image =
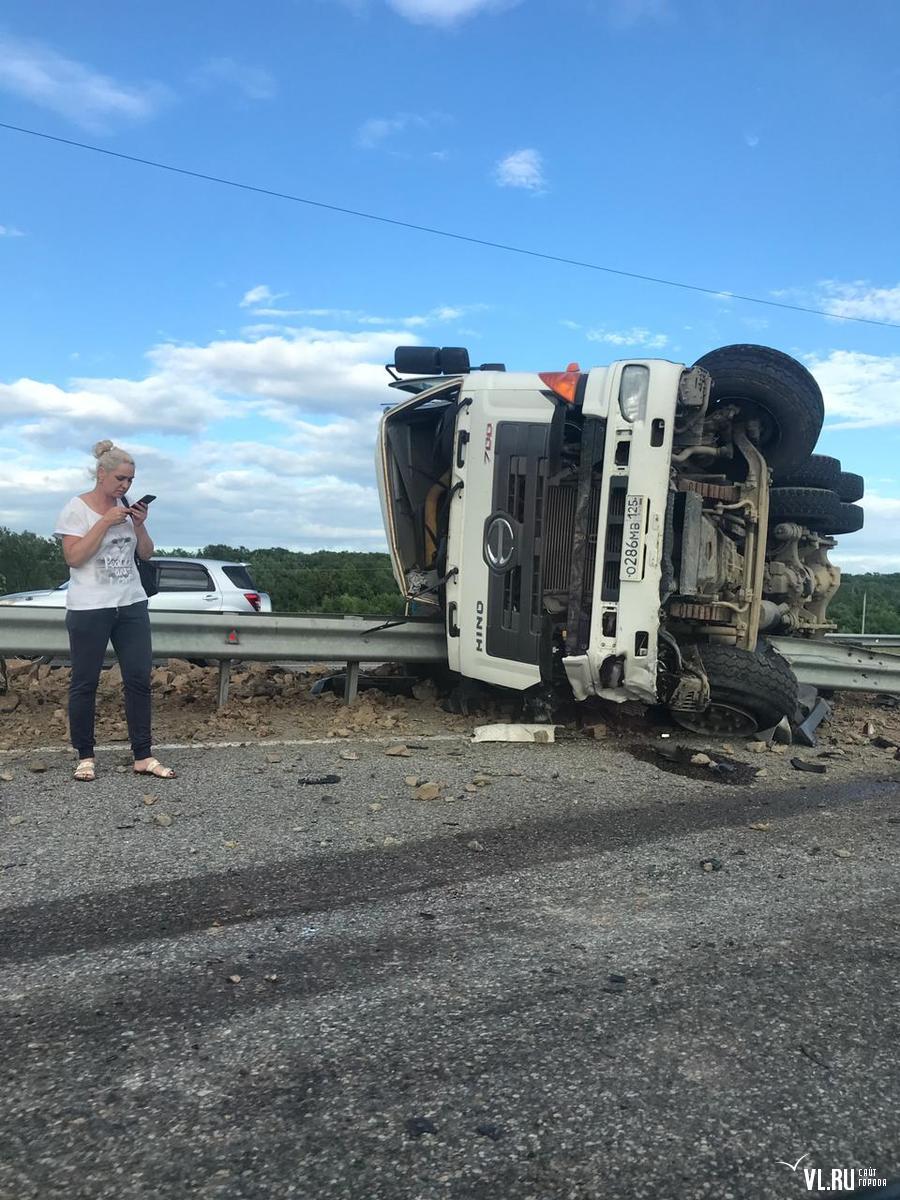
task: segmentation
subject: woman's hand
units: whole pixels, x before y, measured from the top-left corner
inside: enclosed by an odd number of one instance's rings
[[[139,528],[143,525],[148,514],[148,505],[139,503],[132,506],[128,509],[124,511],[131,515],[134,525]]]
[[[108,527],[111,527],[123,523],[130,514],[130,509],[117,505],[108,510],[101,518],[101,521],[105,522]]]

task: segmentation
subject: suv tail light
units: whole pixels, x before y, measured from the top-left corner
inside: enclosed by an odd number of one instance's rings
[[[261,603],[259,594],[255,592],[246,592],[243,594],[255,611],[259,612],[261,608]]]

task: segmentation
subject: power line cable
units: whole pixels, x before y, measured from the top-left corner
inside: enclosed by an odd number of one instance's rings
[[[296,195],[121,152],[11,124],[0,122],[0,128],[124,161],[216,184],[383,224],[528,257],[730,300],[734,300],[848,322],[900,329],[900,323],[830,312],[815,307],[805,306],[683,282],[617,268],[419,224]]]

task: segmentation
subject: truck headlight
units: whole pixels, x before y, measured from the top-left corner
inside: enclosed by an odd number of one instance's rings
[[[643,419],[646,414],[650,372],[647,366],[631,364],[625,367],[622,372],[619,391],[619,405],[622,416],[630,422]]]

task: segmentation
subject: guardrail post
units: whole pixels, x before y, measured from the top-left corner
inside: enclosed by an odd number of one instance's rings
[[[217,705],[219,712],[226,707],[228,700],[231,665],[231,660],[223,659],[219,661],[218,701]]]
[[[359,671],[359,661],[348,661],[346,669],[344,695],[344,700],[346,704],[352,704],[355,700],[357,696]]]

